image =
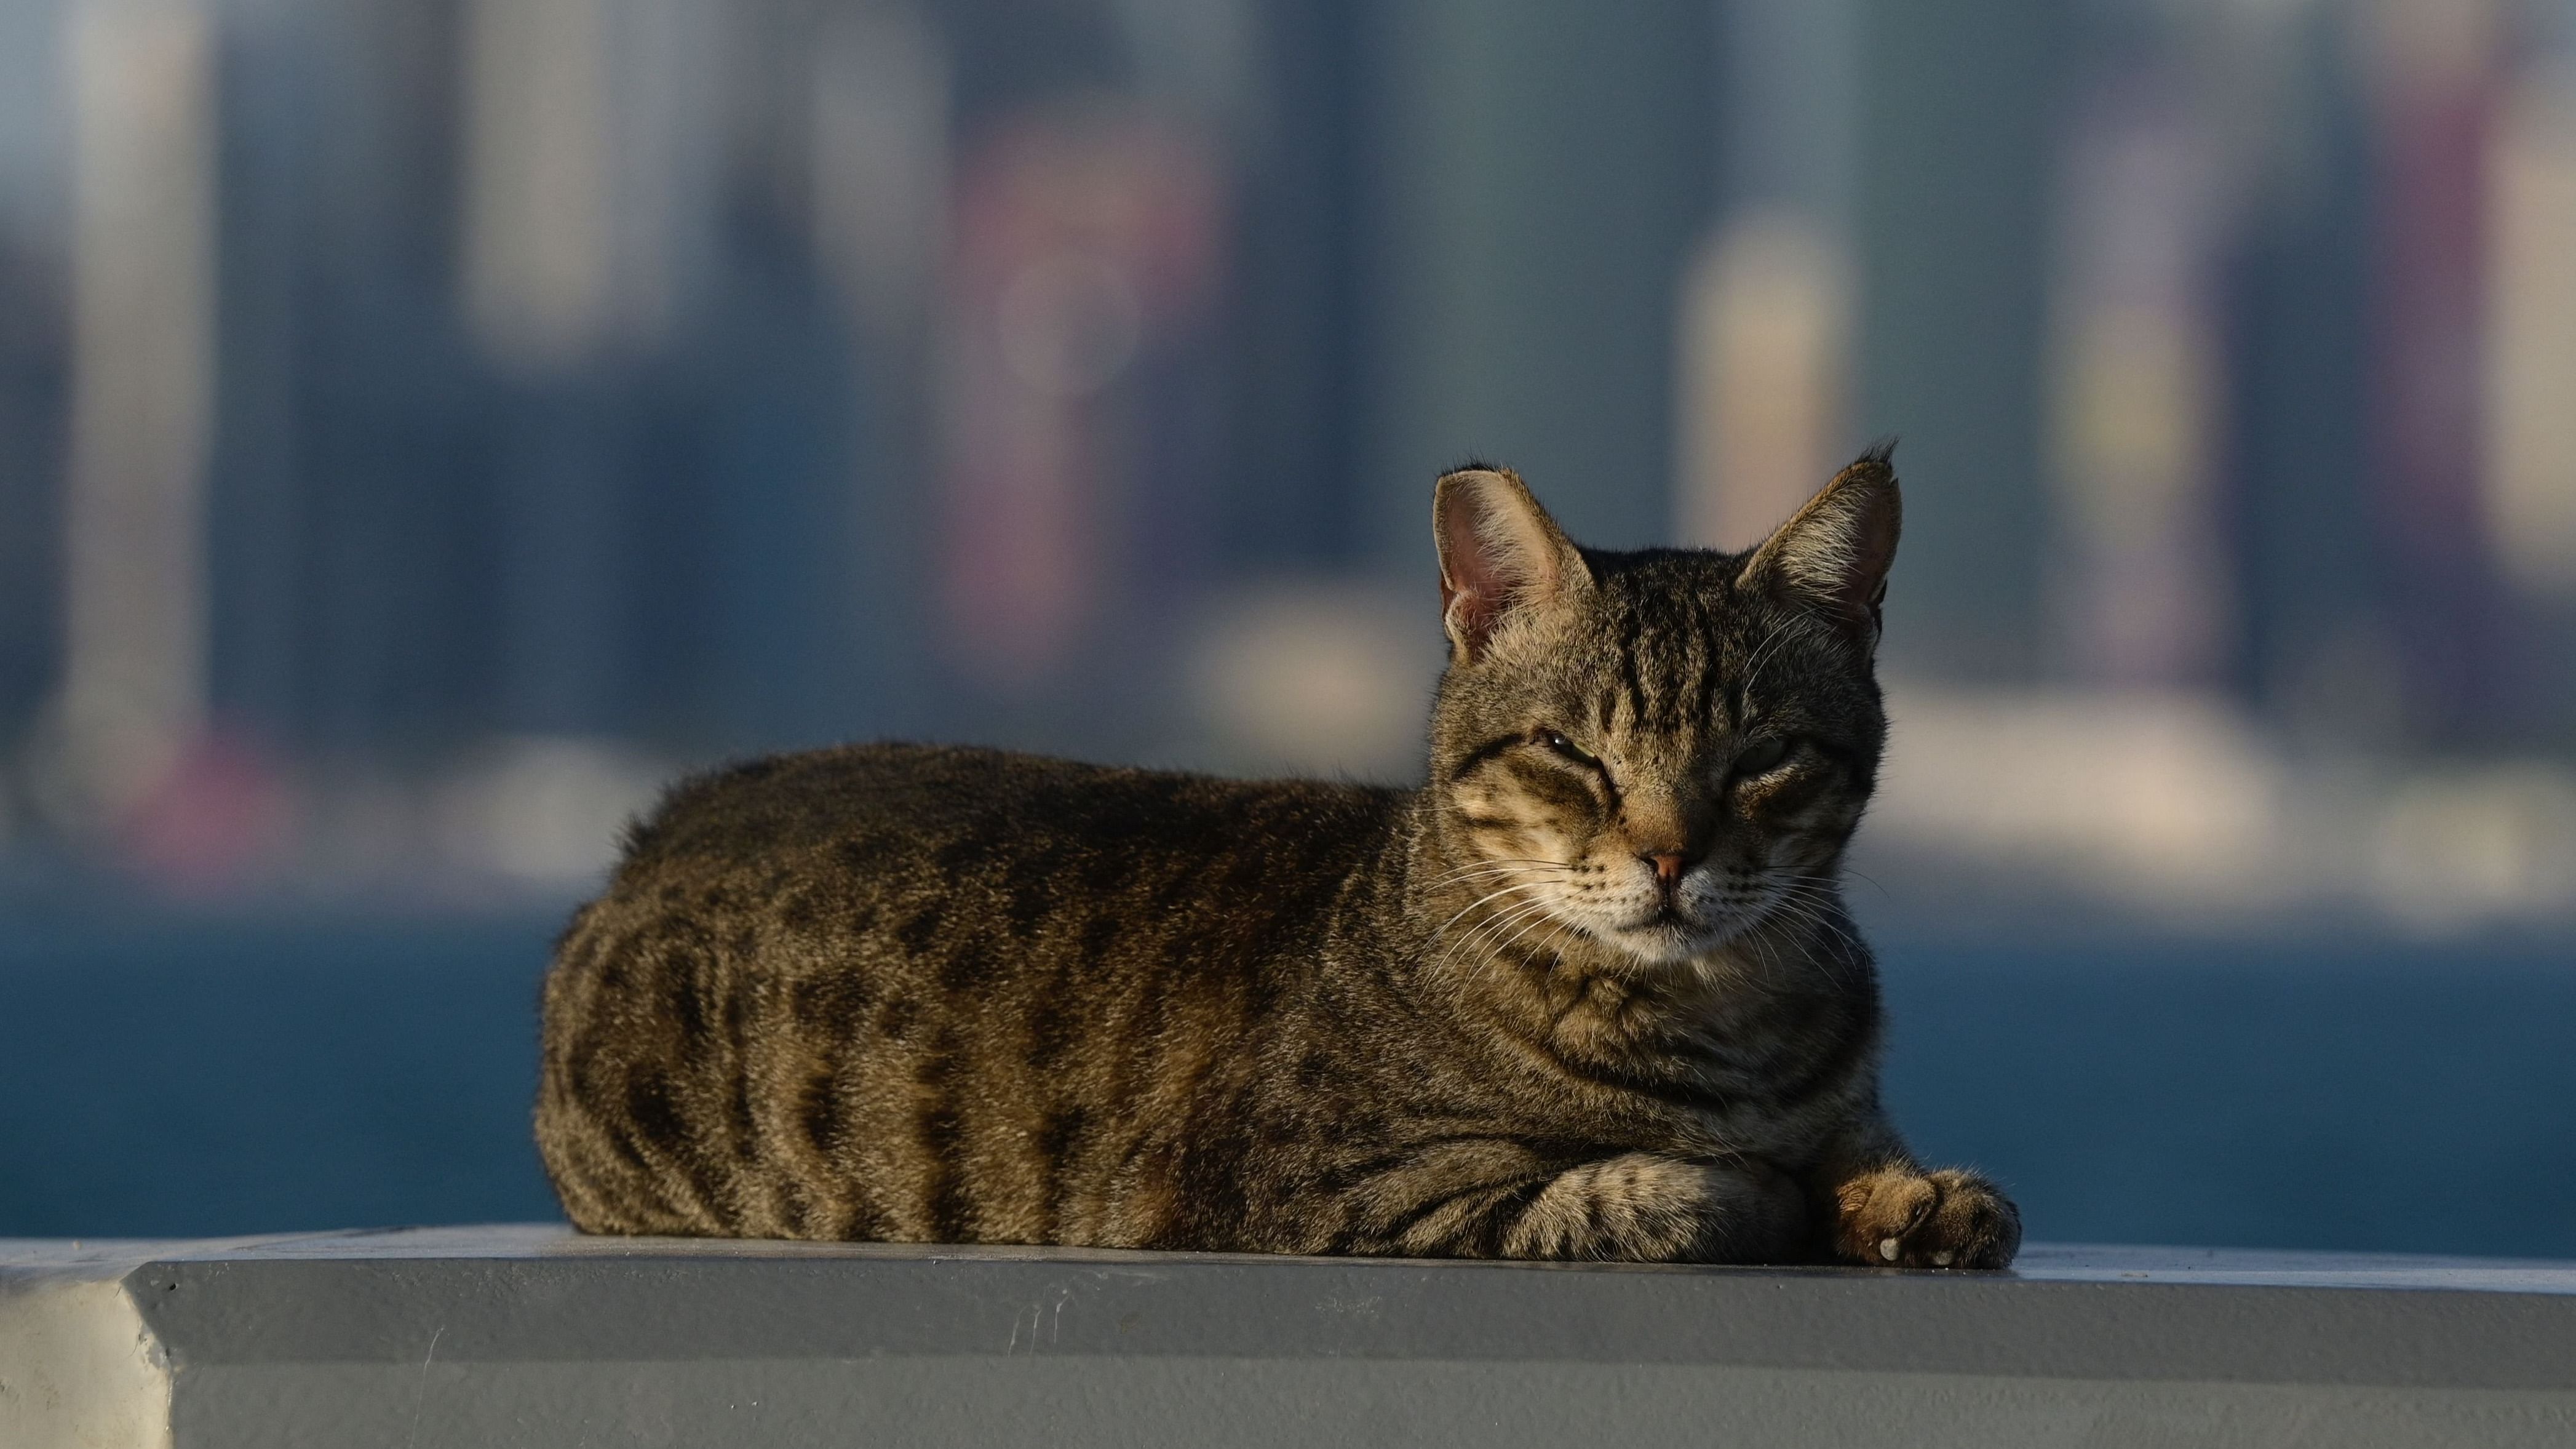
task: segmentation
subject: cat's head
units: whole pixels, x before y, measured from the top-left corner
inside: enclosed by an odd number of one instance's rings
[[[1440,831],[1453,845],[1444,894],[1465,886],[1506,916],[1495,936],[1544,920],[1570,927],[1639,963],[1672,964],[1701,956],[1776,915],[1817,912],[1873,786],[1886,727],[1873,669],[1880,605],[1901,522],[1897,480],[1884,448],[1849,466],[1759,547],[1740,555],[1697,550],[1599,551],[1575,546],[1511,471],[1472,465],[1441,478],[1434,501],[1445,624],[1453,649],[1433,713],[1430,789]]]

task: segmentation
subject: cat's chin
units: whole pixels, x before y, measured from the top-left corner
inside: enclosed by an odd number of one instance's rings
[[[1656,967],[1680,966],[1691,962],[1720,947],[1731,935],[1725,930],[1682,920],[1660,920],[1641,926],[1619,928],[1609,934],[1612,941],[1641,965]]]

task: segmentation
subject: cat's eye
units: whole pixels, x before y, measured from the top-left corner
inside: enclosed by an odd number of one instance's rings
[[[1553,729],[1543,728],[1534,732],[1538,742],[1568,760],[1589,766],[1598,765],[1596,758],[1576,745],[1563,733]]]
[[[1732,773],[1738,778],[1748,779],[1766,774],[1778,768],[1787,758],[1791,748],[1788,740],[1775,738],[1755,742],[1745,747],[1735,758]]]

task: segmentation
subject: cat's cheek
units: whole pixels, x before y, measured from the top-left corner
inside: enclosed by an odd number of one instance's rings
[[[1828,826],[1821,828],[1784,828],[1771,835],[1764,848],[1764,870],[1773,873],[1805,874],[1819,871],[1834,859],[1848,841],[1851,833],[1848,827],[1838,829]]]

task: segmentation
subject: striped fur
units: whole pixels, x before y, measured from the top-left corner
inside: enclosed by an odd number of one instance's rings
[[[1896,481],[1883,453],[1864,457],[1754,554],[1588,552],[1569,543],[1513,474],[1475,467],[1442,479],[1435,508],[1452,657],[1433,712],[1429,784],[1418,790],[1208,779],[955,748],[878,744],[771,758],[683,783],[636,829],[608,892],[575,916],[547,984],[538,1143],[571,1219],[596,1232],[1458,1256],[2001,1266],[2019,1241],[2015,1210],[1980,1177],[1919,1169],[1879,1109],[1876,973],[1833,883],[1874,777],[1885,728],[1871,669],[1879,587],[1895,541]]]

